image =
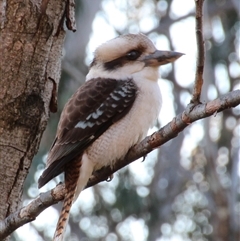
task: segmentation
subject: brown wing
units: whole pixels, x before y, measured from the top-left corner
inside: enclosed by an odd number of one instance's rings
[[[53,178],[63,172],[65,165],[76,157],[81,155],[85,149],[101,135],[114,123],[126,115],[134,102],[137,92],[137,87],[131,79],[127,80],[121,80],[97,78],[88,81],[78,89],[65,106],[62,113],[58,127],[56,138],[49,153],[47,161],[47,167],[39,179],[38,183],[40,188]]]

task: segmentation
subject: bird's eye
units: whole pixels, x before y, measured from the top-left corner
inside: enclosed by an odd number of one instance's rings
[[[136,50],[131,50],[133,51],[128,52],[126,56],[128,60],[135,60],[142,54],[140,52]]]

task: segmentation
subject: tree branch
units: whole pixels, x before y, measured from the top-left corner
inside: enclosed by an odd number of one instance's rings
[[[200,99],[201,91],[203,83],[204,60],[205,52],[204,47],[204,43],[202,25],[202,16],[203,16],[202,12],[203,4],[204,0],[195,0],[196,8],[196,12],[195,16],[196,20],[196,32],[197,50],[198,54],[197,55],[197,62],[195,78],[191,102],[192,104],[196,104],[200,103]]]
[[[22,208],[14,213],[8,216],[5,220],[1,221],[0,222],[0,240],[3,240],[5,238],[18,228],[23,225],[36,219],[37,216],[43,211],[50,206],[57,203],[64,198],[65,191],[64,186],[65,185],[57,185],[55,188],[45,193],[40,193],[40,195],[26,206]]]
[[[147,137],[139,144],[130,149],[124,160],[118,161],[115,166],[111,169],[111,167],[106,167],[95,173],[93,177],[90,179],[86,188],[90,187],[102,181],[106,180],[111,174],[141,157],[145,156],[153,150],[159,147],[176,136],[192,123],[200,119],[210,116],[227,109],[232,108],[240,104],[240,90],[235,90],[214,100],[204,104],[198,104],[192,108],[188,106],[185,111],[178,115],[169,123],[158,131]],[[19,227],[34,220],[41,212],[50,206],[60,201],[64,198],[64,184],[61,184],[46,193],[42,193],[35,199],[26,206],[14,213],[10,215],[4,220],[0,222],[0,240],[5,239],[8,235]]]

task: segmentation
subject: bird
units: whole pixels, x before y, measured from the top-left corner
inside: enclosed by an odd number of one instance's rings
[[[38,187],[40,188],[55,177],[64,172],[66,193],[63,202],[63,206],[59,218],[53,240],[56,241],[62,241],[69,217],[69,213],[72,205],[87,184],[89,179],[95,171],[99,170],[103,167],[108,166],[113,167],[115,163],[124,158],[128,152],[130,148],[139,143],[146,136],[149,129],[156,123],[162,104],[162,98],[158,82],[159,76],[159,66],[173,62],[184,54],[171,51],[161,51],[156,48],[153,43],[146,35],[140,33],[138,34],[131,34],[121,35],[102,44],[95,50],[93,61],[91,62],[85,83],[81,85],[68,101],[62,111],[57,130],[55,139],[51,147],[47,158],[46,167],[38,181]]]

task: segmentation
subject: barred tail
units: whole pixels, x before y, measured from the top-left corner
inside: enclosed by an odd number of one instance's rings
[[[77,186],[80,173],[81,163],[80,159],[76,159],[76,160],[70,163],[72,165],[67,166],[65,172],[65,184],[66,192],[65,197],[63,202],[63,206],[61,212],[57,225],[53,240],[56,241],[63,241],[65,230],[68,223],[69,215],[71,207],[74,201],[75,194]]]
[[[55,232],[53,241],[63,241],[65,230],[68,222],[70,209],[73,203],[77,198],[86,185],[93,171],[93,164],[88,158],[86,154],[82,154],[84,155],[82,156],[70,163],[65,167],[65,184],[66,192],[65,197],[63,203],[63,205],[59,219],[56,230]]]

